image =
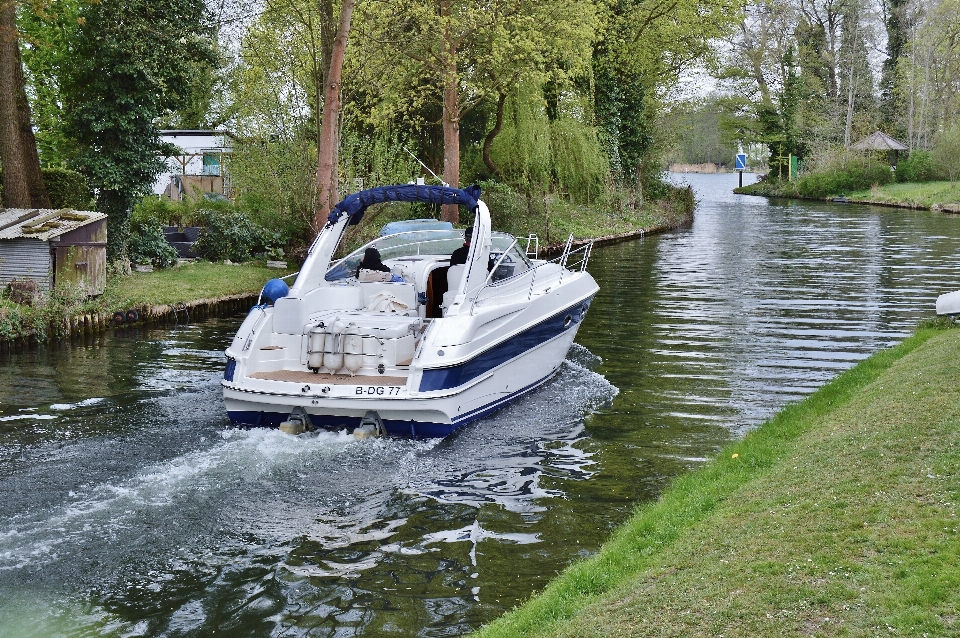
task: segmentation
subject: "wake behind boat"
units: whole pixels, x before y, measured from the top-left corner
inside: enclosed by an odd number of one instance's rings
[[[336,206],[311,248],[292,288],[274,279],[264,289],[265,303],[253,307],[226,351],[227,364],[222,383],[228,415],[236,425],[279,427],[291,432],[313,427],[360,428],[359,433],[387,433],[420,437],[444,437],[468,422],[484,417],[546,382],[559,368],[599,287],[586,269],[592,244],[573,250],[571,235],[561,256],[550,261],[531,259],[513,235],[491,231],[490,214],[478,190],[418,185],[379,187],[353,194]],[[393,201],[457,204],[474,213],[472,233],[467,236],[445,223],[399,222],[399,232],[386,234],[331,264],[347,227],[359,223],[368,205]]]

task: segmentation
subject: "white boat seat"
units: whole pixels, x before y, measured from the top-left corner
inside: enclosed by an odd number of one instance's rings
[[[450,266],[447,271],[447,281],[448,287],[442,298],[441,308],[445,311],[453,302],[456,296],[458,288],[464,276],[466,268],[465,263],[460,265]]]

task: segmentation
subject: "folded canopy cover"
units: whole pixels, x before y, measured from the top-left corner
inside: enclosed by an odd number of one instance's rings
[[[395,201],[419,202],[444,205],[449,204],[458,204],[472,211],[477,208],[481,190],[475,185],[460,189],[444,186],[408,184],[371,188],[348,196],[334,207],[328,218],[329,223],[336,223],[345,213],[350,219],[348,225],[356,225],[361,221],[366,208],[374,204]]]

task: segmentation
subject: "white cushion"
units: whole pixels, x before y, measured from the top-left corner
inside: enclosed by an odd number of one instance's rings
[[[462,264],[449,267],[447,274],[448,289],[444,294],[442,300],[441,307],[445,310],[450,307],[454,301],[459,286],[462,280],[466,270],[466,265]]]

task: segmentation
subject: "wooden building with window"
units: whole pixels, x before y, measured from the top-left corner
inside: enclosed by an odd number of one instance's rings
[[[68,281],[83,285],[90,296],[103,294],[106,281],[107,215],[100,212],[39,209],[0,209],[0,287],[4,287],[12,280],[35,280],[41,291],[49,292],[60,282]]]

